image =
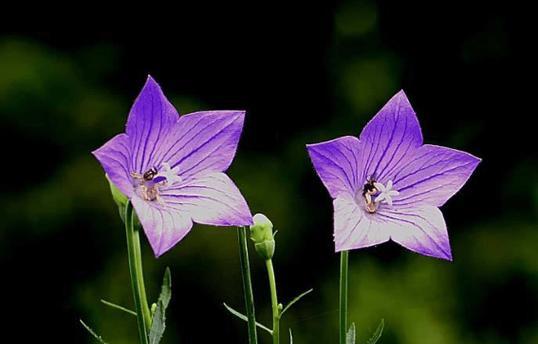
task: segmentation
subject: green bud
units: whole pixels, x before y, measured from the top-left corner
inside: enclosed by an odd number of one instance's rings
[[[152,303],[151,307],[151,311],[152,319],[157,309],[157,305],[156,303]]]
[[[253,218],[254,224],[250,226],[251,238],[254,242],[256,252],[263,258],[267,260],[272,258],[274,254],[275,248],[275,243],[273,235],[273,225],[269,219],[265,215],[257,213]]]

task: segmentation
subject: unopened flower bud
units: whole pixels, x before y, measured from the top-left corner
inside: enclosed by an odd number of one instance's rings
[[[259,214],[254,215],[253,220],[254,224],[250,226],[251,234],[251,238],[254,242],[256,251],[261,257],[267,260],[272,258],[275,250],[275,243],[273,235],[273,225],[269,219],[265,215],[257,213]]]

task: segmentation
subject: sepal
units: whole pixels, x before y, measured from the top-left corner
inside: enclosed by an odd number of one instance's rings
[[[109,184],[110,190],[114,201],[118,207],[119,213],[121,218],[124,223],[125,221],[124,215],[125,213],[125,208],[129,200],[114,184],[109,178],[107,174],[106,177]]]

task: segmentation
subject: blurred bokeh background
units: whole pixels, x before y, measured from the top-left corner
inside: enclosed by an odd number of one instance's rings
[[[530,76],[531,59],[522,12],[516,5],[434,3],[428,4],[379,1],[338,1],[304,7],[292,4],[209,15],[208,8],[168,11],[163,8],[159,17],[123,18],[123,32],[61,30],[56,32],[0,32],[0,144],[2,151],[0,214],[0,290],[2,309],[2,342],[30,343],[39,342],[93,343],[78,321],[82,318],[112,344],[137,342],[135,319],[100,304],[102,298],[132,307],[123,227],[100,166],[89,152],[122,130],[130,107],[149,73],[156,78],[181,114],[204,109],[247,109],[247,118],[238,153],[229,173],[247,198],[253,212],[266,212],[278,230],[275,264],[280,297],[284,303],[308,288],[315,291],[286,314],[281,328],[293,328],[296,343],[336,343],[337,326],[338,259],[332,243],[332,202],[310,165],[304,144],[346,135],[358,135],[364,125],[395,92],[404,88],[420,118],[426,142],[453,147],[475,154],[484,160],[466,186],[443,207],[453,246],[453,264],[416,255],[392,243],[351,253],[350,319],[356,323],[361,344],[372,333],[381,317],[387,326],[381,344],[538,343],[538,190],[534,96],[524,83]],[[198,226],[176,247],[157,261],[143,238],[145,270],[150,299],[156,299],[164,267],[171,266],[174,291],[164,343],[246,343],[246,326],[226,312],[221,302],[243,309],[236,230]],[[270,300],[263,263],[251,252],[258,320],[270,323]],[[269,338],[260,331],[261,343],[269,343]]]

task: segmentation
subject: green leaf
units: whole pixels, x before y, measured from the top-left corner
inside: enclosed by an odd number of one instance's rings
[[[97,334],[86,324],[80,319],[81,320],[79,320],[83,327],[98,341],[102,344],[108,344],[102,338],[102,337]]]
[[[290,340],[290,344],[293,344],[293,337],[291,327],[289,330]]]
[[[384,327],[384,319],[381,319],[381,320],[377,328],[372,336],[366,343],[367,344],[376,344],[382,335]]]
[[[356,340],[356,328],[354,323],[352,323],[348,330],[346,334],[346,344],[355,344]]]
[[[248,320],[247,316],[246,316],[232,308],[225,303],[223,303],[223,304],[228,311],[240,319],[245,320],[243,321],[248,322]],[[256,321],[256,326],[266,331],[270,334],[272,335],[273,333],[273,331],[262,324],[257,322]]]
[[[165,313],[171,299],[171,276],[170,269],[167,267],[164,274],[163,281],[160,294],[157,302],[157,306],[155,312],[153,316],[152,323],[149,335],[150,344],[158,344],[161,340],[165,330],[165,324],[166,318]]]
[[[300,300],[300,299],[313,291],[313,289],[311,289],[304,292],[296,297],[281,311],[280,316],[281,316],[294,304]]]
[[[112,308],[125,312],[134,316],[137,316],[136,312],[133,311],[124,307],[113,303],[103,299],[99,300],[104,304]]]

